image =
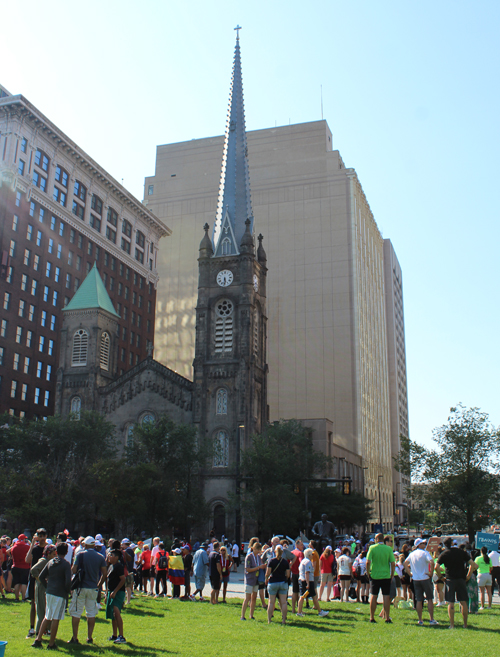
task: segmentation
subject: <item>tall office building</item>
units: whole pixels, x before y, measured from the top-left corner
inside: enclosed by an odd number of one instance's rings
[[[406,356],[404,321],[402,271],[390,239],[384,239],[384,262],[386,302],[387,336],[390,414],[391,449],[394,457],[400,452],[400,436],[409,437]],[[410,484],[410,479],[393,468],[393,489],[395,524],[399,524],[408,519],[408,500],[407,491]]]
[[[117,313],[118,372],[125,372],[146,358],[149,344],[154,340],[158,244],[161,237],[169,234],[167,227],[27,100],[0,87],[0,301],[2,305],[0,332],[0,411],[27,417],[53,415],[59,352],[58,336],[62,325],[62,311],[95,263]]]
[[[269,273],[267,288],[268,342],[268,394],[270,419],[297,418],[314,428],[315,446],[334,458],[333,476],[350,475],[375,503],[372,524],[382,521],[386,529],[394,524],[394,509],[390,409],[390,397],[384,268],[384,243],[354,168],[346,168],[338,151],[332,149],[332,135],[325,121],[247,132],[253,210],[258,230],[265,234]],[[155,352],[158,359],[188,377],[194,357],[197,272],[196,250],[200,228],[217,212],[217,187],[223,143],[222,136],[158,146],[155,175],[145,179],[145,204],[172,228],[172,237],[161,245],[158,262],[159,282]]]

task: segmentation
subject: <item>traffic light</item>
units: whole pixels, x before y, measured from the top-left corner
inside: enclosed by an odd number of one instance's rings
[[[342,485],[342,491],[343,495],[350,495],[351,491],[351,481],[349,480],[343,480]]]

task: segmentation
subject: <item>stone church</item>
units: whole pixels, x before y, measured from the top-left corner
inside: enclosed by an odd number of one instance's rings
[[[218,533],[229,533],[238,541],[245,524],[236,504],[236,510],[228,510],[229,496],[240,494],[239,452],[248,445],[252,434],[261,430],[268,420],[266,340],[266,256],[260,234],[256,249],[251,199],[244,111],[239,40],[237,36],[223,153],[218,205],[213,231],[206,223],[199,249],[199,277],[196,313],[196,340],[192,382],[153,359],[151,346],[147,358],[122,375],[118,376],[117,314],[95,265],[65,309],[60,346],[60,365],[57,375],[56,413],[63,415],[89,410],[100,411],[114,424],[125,445],[135,423],[153,422],[163,414],[168,414],[177,423],[195,424],[200,437],[213,441],[217,448],[212,462],[203,474],[205,498],[213,510],[205,531],[215,525]]]

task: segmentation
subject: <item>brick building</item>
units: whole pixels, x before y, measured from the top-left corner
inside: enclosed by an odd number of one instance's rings
[[[149,345],[154,339],[157,274],[156,261],[159,239],[171,233],[165,225],[21,95],[12,95],[0,86],[0,248],[1,258],[0,281],[0,411],[27,417],[42,417],[54,414],[56,375],[59,355],[58,338],[62,323],[62,312],[95,263],[108,293],[117,311],[118,374],[124,373],[147,357]]]

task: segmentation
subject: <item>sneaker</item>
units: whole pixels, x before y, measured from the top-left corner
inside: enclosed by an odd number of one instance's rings
[[[391,618],[390,618],[386,620],[385,619],[385,623],[390,624],[394,623],[393,622]]]
[[[417,623],[417,625],[422,626],[424,625],[423,621],[420,621],[420,619]]]
[[[87,638],[86,643],[89,644],[93,644],[93,638]]]
[[[204,597],[202,596],[201,595],[199,599],[202,603],[204,601]]]
[[[73,644],[75,645],[80,643],[79,640],[72,637],[71,639],[67,641],[67,644]]]
[[[31,647],[36,648],[42,648],[42,641],[35,639],[35,640],[31,645]]]
[[[326,610],[322,610],[317,614],[321,617],[326,617],[329,613],[330,612]]]
[[[429,625],[435,626],[440,624],[439,623],[437,620],[434,619],[429,621]]]
[[[113,642],[116,644],[123,644],[127,643],[125,638],[121,635]]]
[[[58,650],[58,648],[56,644],[48,644],[47,646],[47,650]]]
[[[34,638],[32,637],[36,636],[35,634],[35,630],[32,628],[31,628],[28,633],[26,637],[27,639]]]
[[[306,615],[303,613],[298,612],[297,611],[296,616],[300,617],[304,617]]]
[[[194,595],[190,595],[189,598],[189,600],[193,601],[197,600],[196,599]]]
[[[118,637],[116,635],[112,635],[112,636],[108,638],[108,641],[115,641]]]
[[[368,622],[372,623],[376,623],[376,620],[374,619],[370,619],[370,621]]]

